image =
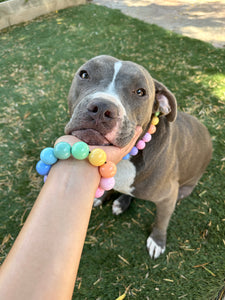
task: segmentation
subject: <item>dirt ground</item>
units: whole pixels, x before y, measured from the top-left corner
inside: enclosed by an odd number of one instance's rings
[[[205,41],[210,43],[217,47],[225,47],[225,0],[164,0],[166,1],[158,0],[93,0],[92,3],[106,6],[115,9],[120,9],[123,13],[142,20],[148,23],[157,25],[183,35]]]

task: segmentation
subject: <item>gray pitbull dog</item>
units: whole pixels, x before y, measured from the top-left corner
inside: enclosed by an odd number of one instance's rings
[[[122,160],[117,166],[116,183],[114,189],[122,194],[113,203],[113,213],[117,215],[123,212],[129,207],[132,197],[153,201],[156,205],[157,210],[156,219],[151,234],[147,240],[147,248],[151,257],[156,258],[165,251],[167,230],[168,224],[176,205],[177,200],[189,196],[212,158],[212,145],[210,136],[205,126],[200,123],[197,119],[183,112],[177,112],[177,105],[175,97],[163,84],[152,78],[145,68],[132,62],[119,60],[113,57],[103,55],[91,59],[80,68],[75,75],[69,93],[69,107],[71,118],[65,129],[65,134],[71,134],[91,145],[114,145],[122,148],[130,141],[134,134],[136,126],[142,126],[144,135],[149,128],[152,117],[156,111],[160,111],[159,123],[157,129],[150,142],[146,144],[146,148],[128,160]],[[104,199],[95,199],[95,206],[100,205]]]

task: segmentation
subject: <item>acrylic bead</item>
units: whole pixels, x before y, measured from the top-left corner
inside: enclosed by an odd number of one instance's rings
[[[132,156],[133,156],[137,155],[138,151],[137,147],[134,146],[131,150],[129,154]]]
[[[128,153],[127,155],[123,157],[123,160],[128,160],[130,158],[130,154]]]
[[[152,119],[151,124],[156,125],[159,123],[159,118],[156,116],[155,115]]]
[[[109,161],[105,164],[104,164],[101,166],[99,168],[100,175],[105,178],[109,178],[115,176],[117,169],[116,165],[113,162]]]
[[[156,126],[152,124],[151,124],[149,129],[148,132],[150,134],[154,134],[156,131]]]
[[[99,186],[104,190],[107,191],[111,190],[114,186],[115,185],[115,181],[114,177],[110,177],[112,178],[101,178]]]
[[[92,150],[88,157],[90,163],[94,166],[99,166],[103,165],[106,161],[106,154],[104,150],[97,148]]]
[[[71,152],[74,158],[79,159],[77,160],[82,160],[86,158],[89,154],[89,149],[88,145],[84,142],[80,141],[82,142],[79,142],[75,143],[72,147]]]
[[[143,137],[142,140],[147,143],[147,141],[148,143],[151,139],[152,138],[150,133],[146,133]]]
[[[143,150],[144,149],[146,145],[144,141],[143,140],[139,140],[137,144],[136,145],[137,149],[139,150]]]
[[[155,114],[156,118],[157,117],[161,114],[160,113],[158,110]]]
[[[102,188],[98,187],[95,194],[95,198],[100,198],[102,195],[103,197],[104,191]]]
[[[48,165],[52,165],[57,162],[57,158],[54,154],[54,148],[49,147],[47,148],[46,148],[41,151],[40,158],[44,163]]]
[[[46,182],[48,175],[45,175],[44,178],[44,184]]]
[[[59,142],[59,143],[55,145],[54,150],[54,155],[59,159],[68,159],[70,157],[71,153],[71,148],[70,144],[69,144],[65,142]]]
[[[36,172],[37,170],[38,174],[43,175],[43,176],[48,174],[51,168],[51,165],[48,165],[44,163],[44,162],[40,160],[36,165]]]

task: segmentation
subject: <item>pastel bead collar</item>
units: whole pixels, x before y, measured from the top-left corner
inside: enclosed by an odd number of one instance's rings
[[[141,138],[127,155],[123,157],[123,160],[127,160],[128,159],[132,156],[136,156],[138,154],[139,150],[143,150],[146,146],[146,143],[150,142],[152,138],[152,133],[153,135],[156,131],[156,126],[159,122],[159,118],[160,112],[156,112],[151,121],[151,123],[149,129],[142,138],[142,140]]]

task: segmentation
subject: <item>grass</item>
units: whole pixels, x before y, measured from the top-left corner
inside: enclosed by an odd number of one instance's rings
[[[0,58],[1,160],[2,166],[0,212],[0,257],[3,261],[22,226],[40,190],[43,180],[36,174],[35,167],[41,149],[53,144],[56,138],[63,134],[64,127],[68,120],[67,95],[74,73],[81,64],[95,55],[107,54],[139,63],[148,69],[154,77],[161,81],[176,94],[179,109],[197,116],[208,128],[212,136],[214,147],[213,158],[205,174],[191,196],[183,200],[174,213],[168,231],[168,239],[166,253],[154,262],[147,254],[145,243],[150,231],[150,225],[154,219],[155,208],[152,203],[135,199],[128,211],[119,217],[111,215],[111,202],[93,210],[81,262],[73,299],[115,299],[128,289],[126,299],[214,299],[224,284],[225,217],[224,212],[225,197],[224,188],[225,159],[224,154],[225,138],[224,134],[225,114],[225,49],[214,49],[210,44],[180,36],[160,28],[123,15],[118,11],[90,4],[60,11],[21,25],[11,27],[0,32]]]

